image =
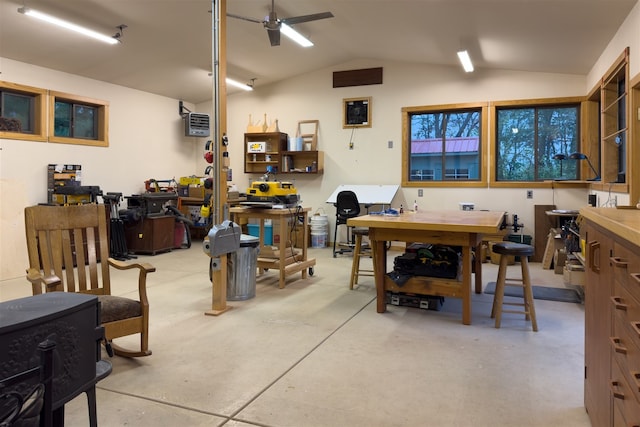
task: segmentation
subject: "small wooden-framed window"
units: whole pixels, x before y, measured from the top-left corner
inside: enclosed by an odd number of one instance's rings
[[[108,147],[108,102],[62,93],[50,91],[49,130],[49,142],[98,146]]]
[[[39,141],[46,141],[46,128],[45,124],[46,114],[46,104],[45,99],[47,91],[43,89],[2,81],[0,81],[0,138]]]

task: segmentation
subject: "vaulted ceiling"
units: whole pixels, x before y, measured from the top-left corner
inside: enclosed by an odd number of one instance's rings
[[[263,24],[231,18],[227,18],[227,75],[244,82],[254,78],[257,87],[317,69],[339,65],[358,58],[446,65],[458,65],[456,52],[462,48],[468,50],[476,67],[576,74],[587,73],[638,0],[307,0],[275,0],[275,8],[279,18],[330,11],[335,17],[294,25],[316,44],[310,48],[302,48],[282,36],[281,46],[271,47]],[[211,0],[0,0],[0,56],[45,67],[195,103],[211,99],[212,35]],[[37,21],[16,11],[23,5],[54,15],[107,34],[115,34],[121,24],[127,25],[119,45],[107,45]],[[260,20],[267,15],[271,7],[270,0],[227,0],[227,12]]]

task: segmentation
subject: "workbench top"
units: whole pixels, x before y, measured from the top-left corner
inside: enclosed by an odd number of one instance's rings
[[[586,219],[621,237],[640,247],[640,210],[630,208],[619,209],[621,208],[604,208],[586,207],[579,210],[580,214]]]
[[[446,210],[440,211],[428,210],[416,212],[406,212],[398,216],[378,215],[371,214],[348,219],[348,225],[380,228],[418,230],[436,230],[440,231],[491,234],[498,232],[505,212],[491,211],[474,211]]]

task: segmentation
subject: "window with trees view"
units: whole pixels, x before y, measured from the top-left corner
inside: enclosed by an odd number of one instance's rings
[[[482,159],[484,135],[486,131],[484,121],[486,115],[482,105],[465,105],[403,108],[403,133],[403,153],[406,161],[403,161],[403,184],[408,185],[415,183],[423,186],[433,182],[480,182],[482,178],[483,163]]]
[[[34,112],[35,108],[35,96],[29,94],[25,94],[9,91],[0,91],[0,116],[14,125],[12,130],[19,132],[28,133],[33,133],[35,126],[35,116]]]
[[[527,105],[497,106],[495,112],[495,181],[538,181],[558,179],[577,179],[580,166],[577,160],[569,158],[570,153],[580,152],[580,104],[576,102],[571,104]]]
[[[55,101],[55,119],[54,132],[55,136],[91,139],[97,139],[97,108],[88,105],[76,104],[71,102],[59,101]]]
[[[46,95],[46,90],[26,86],[8,82],[0,81],[0,137],[15,139],[42,141],[46,140],[44,121],[45,116],[44,109],[46,105],[44,99]]]
[[[108,146],[107,130],[108,116],[108,106],[106,102],[66,94],[58,93],[52,91],[50,99],[50,141],[62,143],[103,146]]]

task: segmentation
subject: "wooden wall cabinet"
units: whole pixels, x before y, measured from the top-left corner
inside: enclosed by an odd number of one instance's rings
[[[245,165],[244,172],[252,174],[266,174],[268,165],[274,168],[274,172],[280,174],[302,173],[307,174],[323,174],[324,162],[323,152],[319,151],[288,151],[288,134],[281,132],[273,132],[271,133],[245,133],[244,138]],[[264,151],[258,152],[254,152],[258,146],[264,146]]]
[[[601,181],[590,182],[593,190],[630,194],[631,203],[635,205],[640,195],[640,174],[634,171],[634,167],[640,158],[640,151],[638,147],[638,122],[636,114],[640,87],[640,77],[630,79],[629,54],[628,46],[604,75],[598,85],[588,94],[583,115],[581,151],[586,154],[599,172]],[[594,175],[586,163],[580,162],[581,178],[586,179]]]
[[[628,140],[629,104],[628,89],[629,75],[628,50],[625,50],[624,56],[603,80],[601,88],[601,138],[602,142],[601,151],[601,172],[602,182],[609,183],[626,184],[626,173],[628,169],[627,158],[629,141]],[[620,186],[622,190],[627,191],[624,187]]]
[[[608,222],[603,226],[587,218],[586,225],[585,339],[585,406],[593,426],[633,426],[640,424],[640,237],[619,234],[610,229],[621,230],[614,222]],[[629,211],[631,216],[638,213]]]

